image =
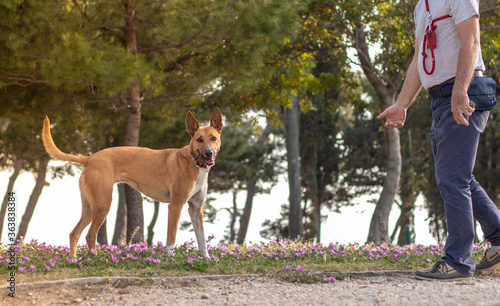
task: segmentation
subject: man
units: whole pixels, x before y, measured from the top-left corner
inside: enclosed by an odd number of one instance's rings
[[[437,184],[444,201],[448,230],[448,236],[445,246],[445,256],[436,263],[433,268],[425,271],[417,271],[415,275],[417,279],[454,280],[471,278],[475,270],[489,270],[500,263],[500,212],[472,175],[477,151],[479,136],[485,128],[490,110],[482,111],[474,109],[473,96],[469,100],[468,90],[471,80],[482,82],[485,78],[480,77],[485,69],[480,50],[479,11],[479,0],[420,0],[415,9],[416,38],[414,58],[409,68],[400,94],[395,104],[383,111],[377,118],[387,118],[385,128],[398,128],[404,125],[407,110],[422,87],[428,90],[430,96],[433,120],[430,134],[431,144],[435,162],[435,172]],[[474,238],[474,218],[479,221],[486,238],[491,244],[482,261],[477,266],[472,259],[472,250]]]

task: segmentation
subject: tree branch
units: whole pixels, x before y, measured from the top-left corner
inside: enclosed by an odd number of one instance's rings
[[[384,96],[387,90],[386,85],[380,77],[376,73],[369,56],[368,43],[367,45],[366,37],[363,26],[358,22],[355,26],[352,34],[354,43],[354,47],[357,51],[358,57],[360,61],[361,67],[367,78],[377,92],[380,96]]]
[[[178,68],[181,64],[191,59],[200,55],[201,55],[201,53],[195,52],[193,53],[192,53],[182,56],[175,61],[175,62],[171,64],[165,69],[164,68],[164,72],[169,72],[173,71]]]
[[[187,39],[178,43],[168,43],[146,48],[138,48],[136,53],[141,54],[151,52],[159,50],[176,48],[180,48],[185,46],[191,42],[196,38],[200,35],[199,34],[204,30],[200,28],[200,30]]]
[[[402,64],[400,68],[400,71],[407,71],[413,59],[415,50],[413,47],[412,51],[405,60]],[[393,85],[396,87],[400,87],[399,86],[403,81],[403,73],[397,73],[394,79]]]
[[[123,34],[124,28],[123,26],[109,25],[96,25],[97,29],[103,31],[101,32],[106,33],[118,39],[121,43],[125,45],[125,39],[122,34]],[[116,29],[120,30],[120,32],[113,30]]]
[[[34,84],[47,84],[47,80],[39,80],[32,76],[5,72],[4,73],[0,73],[0,79],[5,80],[4,85],[16,85],[24,87]]]
[[[482,28],[481,27],[481,31],[485,31],[495,29],[499,29],[500,27],[500,25],[491,25],[493,26],[489,26]]]

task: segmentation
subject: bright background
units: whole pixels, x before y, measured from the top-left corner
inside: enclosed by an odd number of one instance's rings
[[[48,186],[45,186],[40,197],[27,231],[26,241],[33,239],[53,245],[63,245],[69,246],[69,235],[80,218],[81,210],[80,194],[78,184],[80,172],[76,171],[77,175],[73,177],[67,176],[62,179],[51,179],[49,172],[47,178]],[[365,244],[370,222],[375,205],[359,198],[359,204],[351,207],[343,207],[340,213],[329,212],[327,221],[322,224],[322,243],[356,243]],[[275,220],[280,217],[281,204],[288,202],[288,186],[284,177],[269,195],[259,195],[255,197],[254,203],[246,240],[254,243],[267,242],[260,237],[261,225],[265,219]],[[19,225],[35,183],[35,177],[30,173],[21,173],[17,179],[14,187],[18,217],[17,225]],[[428,245],[438,242],[430,235],[428,228],[427,213],[423,207],[423,200],[419,198],[415,212],[415,221],[416,243]],[[205,223],[205,236],[215,235],[215,242],[219,242],[227,232],[230,219],[228,211],[219,211],[215,224]],[[154,242],[166,242],[168,204],[161,203],[158,219],[154,229]],[[107,220],[108,243],[112,240],[116,215],[118,194],[115,186],[112,205]],[[211,194],[217,198],[212,204],[218,209],[232,206],[232,194]],[[144,202],[144,219],[146,231],[152,217],[154,208],[153,204]],[[11,173],[7,172],[0,172],[0,196],[4,196]],[[395,203],[390,215],[389,226],[389,234],[391,234],[400,213],[399,209]],[[194,233],[189,230],[178,232],[176,245],[195,238]],[[186,204],[181,216],[181,222],[190,220]],[[8,243],[6,223],[0,240],[4,243]],[[238,198],[239,207],[243,207],[246,195],[243,191]],[[88,226],[82,233],[78,244],[85,244],[85,236],[87,232]],[[51,161],[48,167],[58,162]]]

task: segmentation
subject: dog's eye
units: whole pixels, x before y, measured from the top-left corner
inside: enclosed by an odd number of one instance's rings
[[[216,141],[217,139],[217,137],[213,136],[211,138],[212,141]]]
[[[198,142],[203,142],[203,139],[202,138],[198,138],[197,141]]]

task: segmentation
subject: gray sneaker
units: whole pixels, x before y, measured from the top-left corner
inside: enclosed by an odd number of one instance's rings
[[[486,271],[492,269],[500,264],[500,251],[495,252],[490,249],[492,248],[488,248],[485,252],[484,257],[479,264],[476,264],[476,270],[479,271]]]
[[[416,271],[415,276],[417,279],[424,280],[452,281],[461,280],[467,280],[472,279],[472,277],[460,273],[445,262],[444,260],[440,259],[431,269],[423,271]]]

